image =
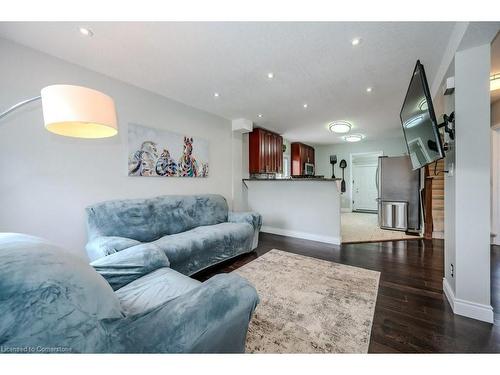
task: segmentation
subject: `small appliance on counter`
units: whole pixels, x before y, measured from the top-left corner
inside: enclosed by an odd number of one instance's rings
[[[304,168],[304,175],[310,176],[314,176],[315,174],[315,168],[314,164],[310,163],[305,163]]]

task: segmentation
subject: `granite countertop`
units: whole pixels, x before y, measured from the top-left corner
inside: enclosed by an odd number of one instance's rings
[[[339,178],[334,178],[336,179],[328,178],[320,178],[312,177],[310,178],[276,178],[272,179],[272,178],[268,179],[262,178],[251,178],[243,179],[243,181],[280,181],[295,182],[300,181],[298,182],[307,181],[320,181],[331,182],[340,181],[343,179]]]

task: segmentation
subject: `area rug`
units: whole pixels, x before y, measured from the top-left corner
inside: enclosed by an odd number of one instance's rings
[[[379,272],[354,267],[294,254],[274,249],[269,252],[234,271],[249,280],[257,290],[261,301],[257,307],[249,328],[246,345],[246,353],[367,353],[378,289]]]

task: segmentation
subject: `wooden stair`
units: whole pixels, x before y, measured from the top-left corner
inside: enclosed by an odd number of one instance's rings
[[[434,163],[429,168],[429,175],[432,179],[432,209],[433,229],[432,238],[444,238],[444,222],[445,218],[444,203],[444,183],[445,183],[443,170],[445,169],[444,160],[442,159],[438,161],[436,170],[438,174],[434,174]]]

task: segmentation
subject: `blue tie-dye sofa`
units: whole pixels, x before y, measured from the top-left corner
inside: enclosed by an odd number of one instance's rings
[[[147,243],[149,248],[161,249],[169,259],[171,268],[185,275],[191,275],[205,268],[244,253],[250,252],[257,247],[259,231],[261,226],[261,215],[252,212],[238,213],[229,211],[225,198],[219,195],[168,195],[147,199],[133,199],[108,201],[90,206],[87,210],[89,241],[86,247],[87,253],[92,262],[127,249],[132,250]]]
[[[147,244],[131,247],[95,261],[93,269],[83,257],[77,256],[42,239],[28,235],[0,233],[0,347],[2,353],[61,353],[76,352],[99,353],[164,353],[243,352],[249,321],[258,301],[256,290],[244,279],[234,274],[221,274],[201,283],[171,269],[166,255],[158,246]]]

